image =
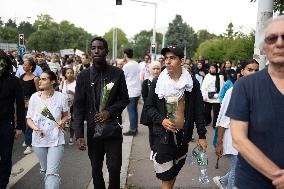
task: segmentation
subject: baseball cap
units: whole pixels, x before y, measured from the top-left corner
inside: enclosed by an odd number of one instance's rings
[[[171,46],[164,48],[161,50],[161,53],[164,57],[167,52],[171,52],[177,56],[181,59],[184,58],[184,53],[182,49],[176,46]]]

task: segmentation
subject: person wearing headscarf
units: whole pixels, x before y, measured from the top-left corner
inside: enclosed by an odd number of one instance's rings
[[[150,156],[150,160],[154,159],[153,158],[154,144],[154,138],[155,136],[153,132],[153,123],[151,119],[148,115],[145,109],[145,103],[147,99],[152,82],[154,78],[158,77],[161,72],[161,66],[160,62],[156,61],[152,61],[150,65],[150,72],[151,74],[149,78],[144,80],[142,84],[142,96],[144,103],[140,119],[140,123],[146,126],[148,126],[149,130],[149,141],[151,152]]]

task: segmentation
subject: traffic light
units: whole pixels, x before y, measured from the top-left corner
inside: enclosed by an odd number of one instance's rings
[[[151,45],[151,54],[155,54],[156,52],[156,45],[157,44],[153,43]]]
[[[24,46],[24,34],[19,34],[19,46]]]
[[[116,5],[122,5],[122,0],[116,0]]]

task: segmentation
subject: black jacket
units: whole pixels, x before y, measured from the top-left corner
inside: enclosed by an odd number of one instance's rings
[[[91,82],[95,86],[96,109],[99,109],[100,97],[100,93],[103,80],[105,84],[112,82],[115,84],[112,88],[107,101],[105,110],[107,110],[110,114],[110,119],[121,119],[121,114],[129,102],[128,92],[126,83],[124,73],[121,69],[113,66],[107,65],[105,69],[102,71],[95,70],[93,66],[81,71],[77,79],[76,84],[75,94],[73,107],[74,115],[74,119],[73,126],[74,124],[76,138],[84,138],[84,120],[87,120],[87,126],[88,136],[92,135],[92,132],[94,132],[94,124],[92,120],[94,119],[93,104],[93,100]],[[91,68],[94,75],[94,78],[93,82],[90,81],[90,74]]]
[[[207,131],[205,127],[204,115],[204,107],[201,93],[199,83],[195,78],[191,78],[193,79],[193,88],[191,92],[185,91],[185,110],[184,115],[185,113],[184,140],[185,142],[189,142],[192,137],[194,127],[194,123],[196,124],[197,132],[200,139],[205,139]],[[159,99],[157,94],[155,92],[156,85],[157,81],[156,77],[152,82],[152,83],[148,97],[146,102],[145,109],[148,115],[152,118],[153,124],[153,130],[154,134],[158,135],[162,139],[166,137],[170,133],[166,131],[162,125],[162,121],[166,118],[167,111],[166,113],[165,99]]]
[[[9,74],[5,74],[4,76],[0,77],[0,120],[5,120],[14,121],[15,119],[15,115],[14,117],[15,112],[15,108],[13,107],[16,107],[16,117],[17,124],[16,128],[19,129],[24,129],[25,125],[25,115],[24,98],[23,91],[18,78],[16,76]],[[15,105],[16,102],[16,106]]]
[[[141,112],[140,123],[147,126],[151,126],[153,125],[151,117],[149,116],[145,110],[145,106],[148,95],[150,90],[151,84],[152,82],[148,79],[147,79],[143,81],[142,86],[142,90],[141,92],[144,103],[143,107]]]

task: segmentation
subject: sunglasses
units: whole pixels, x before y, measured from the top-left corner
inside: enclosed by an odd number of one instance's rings
[[[270,35],[264,38],[266,39],[264,40],[266,44],[270,44],[269,45],[276,43],[279,37],[281,37],[284,42],[284,34],[280,35],[277,35],[273,34],[271,35]]]

